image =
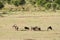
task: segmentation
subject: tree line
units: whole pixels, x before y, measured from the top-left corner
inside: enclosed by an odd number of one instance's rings
[[[15,5],[16,7],[20,6],[24,6],[25,5],[30,4],[34,6],[41,7],[43,7],[47,9],[60,10],[60,0],[0,0],[0,9],[2,9],[4,7],[6,3]]]

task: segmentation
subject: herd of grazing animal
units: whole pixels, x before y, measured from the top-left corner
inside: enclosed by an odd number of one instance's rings
[[[25,26],[24,29],[25,31],[29,30],[38,31],[42,31],[40,27],[37,26],[29,28],[30,27]],[[19,31],[19,28],[15,23],[12,27],[17,31]],[[53,30],[51,26],[50,25],[47,29],[47,32],[49,30]]]

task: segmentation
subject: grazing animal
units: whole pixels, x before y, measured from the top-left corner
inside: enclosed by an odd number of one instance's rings
[[[30,28],[25,26],[24,29],[26,30],[30,30],[28,29]]]
[[[50,26],[46,29],[48,30],[52,30],[52,27]]]
[[[38,28],[39,31],[41,31],[41,28]]]
[[[16,28],[14,29],[18,31],[19,28],[15,23],[12,27]]]
[[[32,27],[31,30],[36,31],[41,31],[41,28],[39,28],[36,26],[37,27]]]

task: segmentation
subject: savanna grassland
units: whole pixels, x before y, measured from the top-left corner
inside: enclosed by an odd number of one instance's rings
[[[20,11],[22,12],[13,12],[13,14],[6,14],[2,15],[5,17],[0,17],[0,40],[60,40],[60,12],[46,12],[48,11],[44,12],[26,12]],[[30,31],[32,30],[26,31],[20,31],[22,29],[24,28],[22,27],[26,27],[24,26],[31,27],[38,26],[39,27],[43,30],[45,31]],[[18,28],[19,27],[19,31],[16,31],[14,28],[11,27],[15,24],[17,24]],[[53,30],[49,31],[51,30],[47,31],[47,27],[50,27],[48,26],[52,26]]]
[[[60,40],[60,0],[0,0],[0,40]],[[41,28],[42,31],[32,31],[31,29],[26,31],[20,31],[25,29],[24,28],[25,26],[29,27],[29,28],[37,26]],[[19,30],[17,31],[16,32],[15,28],[11,27],[15,24],[19,27]],[[47,29],[50,25],[52,28],[52,30],[47,31]]]

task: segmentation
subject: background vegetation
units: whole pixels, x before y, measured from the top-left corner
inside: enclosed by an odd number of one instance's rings
[[[60,0],[0,0],[0,10],[4,9],[2,10],[15,11],[22,11],[20,10],[25,11],[27,11],[32,10],[30,11],[35,11],[38,10],[36,11],[45,10],[49,10],[47,9],[55,11],[56,10],[60,10]]]

